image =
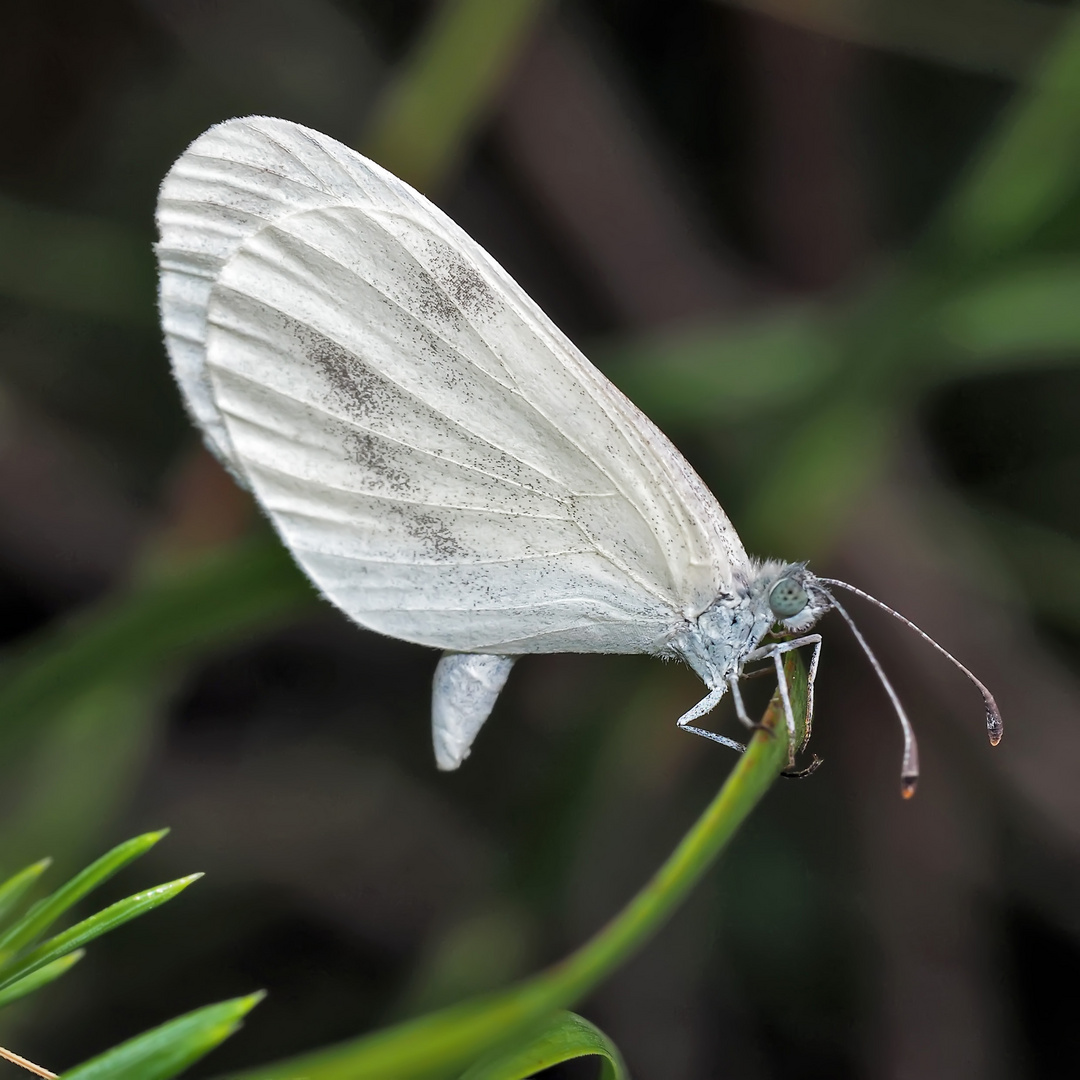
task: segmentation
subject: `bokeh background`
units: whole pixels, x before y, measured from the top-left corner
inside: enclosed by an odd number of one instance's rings
[[[571,337],[674,438],[723,503],[752,552],[798,559],[862,586],[911,616],[985,678],[1006,713],[1005,742],[989,750],[977,694],[913,635],[851,601],[918,725],[925,772],[917,799],[898,798],[900,738],[885,698],[839,622],[828,619],[814,747],[826,764],[810,781],[777,785],[708,880],[657,939],[580,1008],[619,1043],[636,1078],[1073,1077],[1080,1054],[1080,311],[1080,34],[1068,5],[1020,0],[564,0],[563,4],[504,0],[36,0],[0,14],[0,677],[0,869],[51,853],[66,873],[133,832],[169,824],[173,835],[117,884],[117,895],[198,869],[208,876],[173,905],[102,940],[64,981],[4,1015],[0,1041],[58,1070],[188,1008],[263,986],[271,992],[240,1034],[197,1068],[203,1076],[309,1049],[512,980],[578,945],[646,879],[723,780],[731,758],[673,727],[700,690],[690,673],[646,658],[539,657],[522,660],[466,767],[449,777],[434,771],[427,724],[433,652],[360,631],[312,595],[248,502],[201,449],[170,380],[155,318],[152,215],[159,178],[210,123],[249,112],[285,116],[357,146],[423,189],[509,269]]]

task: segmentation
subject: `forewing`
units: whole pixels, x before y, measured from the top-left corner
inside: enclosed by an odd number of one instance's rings
[[[717,502],[666,438],[580,354],[493,260],[449,219],[401,181],[327,137],[286,122],[256,118],[219,125],[193,144],[162,187],[162,305],[172,339],[184,342],[173,362],[191,406],[219,450],[249,482],[298,560],[328,597],[359,622],[388,634],[444,648],[473,651],[654,651],[682,617],[696,615],[730,584],[731,569],[747,557]],[[198,305],[207,272],[212,274],[204,310]]]

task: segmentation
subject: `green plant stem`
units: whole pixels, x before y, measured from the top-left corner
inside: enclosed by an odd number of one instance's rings
[[[764,795],[786,763],[786,740],[758,733],[720,791],[659,870],[623,910],[574,953],[536,979],[566,994],[575,994],[590,987],[615,969],[629,954],[660,927],[703,877],[741,824]]]
[[[421,191],[432,191],[453,167],[512,66],[545,5],[545,0],[449,0],[437,7],[415,50],[387,89],[369,121],[369,130],[362,147],[364,152]]]
[[[245,1080],[265,1080],[301,1076],[309,1080],[336,1080],[383,1077],[401,1080],[455,1076],[489,1046],[514,1038],[559,1009],[565,1009],[608,976],[657,930],[700,880],[787,763],[787,744],[779,705],[775,696],[762,721],[774,735],[758,731],[720,791],[663,865],[627,906],[570,956],[508,990],[468,1001],[324,1051],[241,1074]],[[797,713],[802,711],[805,677],[797,658],[788,665],[788,679]]]

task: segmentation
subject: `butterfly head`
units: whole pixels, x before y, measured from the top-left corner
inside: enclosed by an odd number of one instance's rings
[[[746,661],[770,633],[784,637],[794,637],[806,633],[834,604],[831,594],[803,564],[769,560],[751,564],[742,575],[737,574],[731,591],[723,593],[682,632],[672,642],[674,651],[690,663],[709,686],[722,685],[733,676],[739,676]]]
[[[804,564],[785,564],[776,572],[770,572],[772,568],[765,567],[765,598],[770,612],[776,623],[786,633],[801,634],[811,628],[833,605],[832,597]]]
[[[995,746],[1002,737],[1002,717],[989,690],[966,667],[907,618],[857,587],[836,579],[817,577],[804,565],[771,561],[751,564],[746,573],[736,577],[732,592],[723,594],[687,628],[669,640],[669,649],[688,663],[713,691],[742,677],[744,662],[778,656],[789,648],[821,642],[819,636],[801,637],[827,612],[835,609],[847,624],[890,698],[903,730],[902,791],[906,798],[914,792],[919,770],[916,738],[902,705],[883,668],[845,607],[837,601],[833,590],[839,588],[855,594],[898,619],[948,659],[972,681],[983,696],[989,740]],[[770,632],[789,640],[761,647]],[[810,676],[811,686],[816,665],[816,653]]]

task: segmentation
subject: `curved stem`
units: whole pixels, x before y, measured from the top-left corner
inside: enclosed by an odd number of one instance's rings
[[[320,1052],[243,1073],[235,1080],[272,1080],[303,1075],[307,1080],[354,1080],[362,1077],[401,1080],[457,1076],[464,1067],[495,1043],[513,1039],[557,1010],[567,1008],[602,981],[651,937],[705,874],[740,825],[788,763],[786,724],[778,693],[774,695],[763,718],[763,730],[757,732],[720,791],[651,879],[616,916],[567,958],[505,990],[476,998]],[[805,714],[806,675],[797,654],[789,653],[784,664],[793,708],[800,726]]]
[[[717,795],[650,880],[612,920],[567,958],[523,984],[522,990],[534,983],[537,990],[553,991],[557,988],[576,997],[599,983],[662,925],[702,878],[741,824],[787,764],[786,728],[782,710],[774,697],[762,721],[773,735],[759,730]]]

